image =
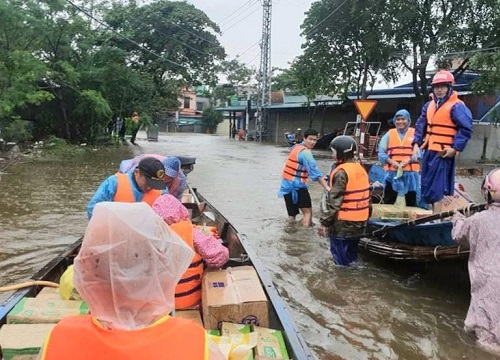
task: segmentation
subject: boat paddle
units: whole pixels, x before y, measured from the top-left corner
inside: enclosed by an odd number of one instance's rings
[[[371,232],[353,236],[346,237],[347,240],[357,240],[364,237],[379,237],[391,231],[414,226],[432,221],[446,218],[452,216],[455,212],[459,212],[463,214],[469,215],[473,211],[481,211],[485,209],[488,204],[484,203],[476,204],[472,203],[462,208],[459,208],[442,212],[419,218],[405,222],[392,226],[386,225],[382,227]]]
[[[189,184],[188,182],[187,185],[187,186],[189,190],[191,195],[192,195],[194,200],[197,205],[200,212],[205,216],[212,221],[215,221],[215,215],[213,212],[209,211],[204,211],[206,207],[206,204],[201,204],[196,194],[196,193]]]

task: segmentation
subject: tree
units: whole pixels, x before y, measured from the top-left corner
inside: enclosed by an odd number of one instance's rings
[[[465,69],[470,58],[478,49],[491,46],[492,37],[500,31],[498,27],[499,8],[497,0],[438,0],[434,1],[420,0],[409,2],[398,0],[390,0],[388,10],[394,14],[394,25],[392,29],[392,36],[399,49],[394,58],[398,60],[403,68],[412,74],[414,92],[423,104],[427,100],[429,91],[426,70],[433,57],[438,68],[450,68],[452,59],[463,58],[461,67],[456,73],[458,74]]]
[[[417,0],[413,1],[393,0],[356,0],[350,1],[330,0],[321,0],[312,5],[302,26],[306,41],[304,45],[304,56],[325,78],[321,80],[320,87],[328,93],[345,93],[355,90],[364,98],[380,76],[386,82],[398,80],[402,69],[412,74],[414,93],[421,102],[427,101],[428,83],[426,76],[426,70],[434,56],[437,66],[443,68],[448,67],[453,59],[461,57],[465,59],[459,72],[466,67],[469,58],[479,49],[498,46],[500,8],[497,0]]]
[[[247,67],[244,63],[240,62],[238,57],[234,59],[222,61],[217,67],[218,73],[225,75],[227,83],[215,87],[212,94],[213,100],[225,102],[233,95],[237,94],[237,86],[248,85],[254,78],[256,73],[255,69]]]
[[[215,111],[213,107],[210,107],[203,111],[202,120],[202,121],[204,128],[209,131],[208,132],[212,134],[216,132],[218,124],[222,122],[223,120],[223,116],[221,112]]]
[[[378,75],[382,76],[385,80],[393,80],[398,77],[394,61],[389,56],[394,50],[394,43],[384,34],[391,26],[392,20],[386,10],[386,0],[356,0],[339,2],[339,0],[322,0],[312,4],[301,27],[306,40],[303,46],[304,52],[302,61],[322,76],[317,78],[316,87],[329,94],[347,93],[349,91],[359,91],[361,98],[366,98]]]

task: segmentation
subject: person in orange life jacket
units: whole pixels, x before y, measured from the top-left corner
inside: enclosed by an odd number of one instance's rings
[[[151,157],[146,157],[141,160],[133,172],[123,174],[117,173],[107,178],[99,187],[91,199],[87,207],[87,213],[89,220],[92,216],[92,212],[97,203],[107,201],[130,202],[136,202],[143,201],[151,205],[156,197],[161,196],[162,190],[166,190],[166,185],[164,181],[165,169],[161,161]]]
[[[311,151],[317,141],[318,132],[313,129],[307,129],[304,134],[304,139],[302,143],[294,145],[291,149],[288,159],[281,174],[282,179],[280,188],[278,192],[278,197],[284,197],[288,215],[290,222],[294,222],[297,214],[302,210],[303,216],[301,222],[303,226],[312,226],[312,204],[310,195],[308,191],[307,182],[308,176],[314,181],[319,182],[328,191],[329,187],[318,167]]]
[[[357,259],[357,240],[346,239],[346,237],[357,235],[364,232],[369,216],[370,194],[368,174],[364,168],[355,158],[357,150],[357,145],[354,139],[348,136],[338,136],[329,144],[332,151],[332,158],[336,165],[330,175],[330,185],[331,189],[328,194],[326,210],[320,218],[320,226],[318,232],[320,236],[329,236],[331,254],[336,265],[348,266]]]
[[[454,76],[448,71],[441,70],[436,73],[431,83],[432,89],[431,100],[423,106],[421,114],[416,123],[414,137],[412,144],[413,148],[413,155],[416,159],[421,149],[425,150],[421,163],[421,191],[422,199],[433,206],[435,212],[440,212],[440,203],[445,195],[453,195],[455,182],[455,157],[457,153],[464,150],[468,141],[471,137],[473,128],[471,112],[462,101],[458,99],[457,92],[453,90]]]
[[[135,170],[134,169],[141,160],[146,157],[152,157],[161,161],[164,166],[165,170],[164,182],[169,193],[173,195],[178,199],[181,200],[185,189],[187,188],[187,183],[186,176],[181,167],[181,162],[179,158],[174,156],[164,156],[156,154],[142,154],[134,157],[134,158],[121,161],[118,172],[125,173]]]
[[[164,194],[156,199],[151,207],[190,247],[195,253],[191,261],[191,265],[183,275],[175,291],[175,309],[185,309],[198,307],[201,301],[201,286],[203,270],[203,262],[210,268],[220,268],[229,260],[229,251],[221,242],[210,234],[201,230],[193,225],[189,218],[189,213],[187,209],[180,201],[170,194]]]
[[[414,133],[414,129],[410,127],[411,120],[409,112],[403,108],[395,113],[393,120],[395,128],[389,130],[382,138],[378,146],[378,155],[380,163],[385,165],[384,167],[386,171],[383,204],[395,204],[398,195],[405,196],[406,206],[417,206],[418,202],[417,195],[420,191],[420,180],[418,159],[413,159],[413,149],[412,144]]]
[[[123,360],[144,359],[177,360],[220,359],[221,355],[216,346],[209,341],[203,327],[191,320],[168,316],[174,310],[174,296],[176,284],[188,267],[194,253],[156,214],[149,206],[143,203],[128,203],[104,202],[96,205],[94,215],[90,220],[84,236],[81,248],[74,262],[74,286],[89,307],[90,315],[69,316],[62,319],[53,329],[46,341],[39,357],[43,360],[70,359],[74,360],[95,359],[118,359]]]

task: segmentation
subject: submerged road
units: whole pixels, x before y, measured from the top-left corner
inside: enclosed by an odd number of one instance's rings
[[[303,229],[288,225],[284,201],[276,197],[281,171],[288,153],[287,148],[250,142],[241,142],[224,137],[200,134],[161,134],[158,142],[146,142],[144,133],[139,132],[138,146],[110,148],[57,161],[46,160],[24,161],[8,168],[0,183],[0,285],[11,284],[28,278],[66,245],[76,240],[84,231],[87,222],[85,208],[89,199],[102,180],[116,171],[120,160],[142,153],[156,153],[166,155],[188,155],[197,157],[195,169],[189,176],[190,182],[244,234],[272,275],[276,286],[288,305],[304,337],[319,359],[494,359],[490,355],[477,348],[472,337],[461,330],[468,306],[469,292],[465,266],[430,266],[426,268],[387,262],[364,255],[354,267],[335,267],[332,262],[327,239],[317,236],[317,228]],[[330,165],[329,152],[317,152],[316,156],[320,169],[326,173]],[[319,213],[320,185],[311,184],[315,215]],[[481,179],[465,179],[466,186],[478,187]]]

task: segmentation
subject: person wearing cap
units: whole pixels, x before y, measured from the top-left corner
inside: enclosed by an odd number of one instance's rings
[[[467,143],[471,137],[473,128],[472,121],[472,114],[463,101],[459,100],[457,92],[453,90],[454,78],[450,71],[440,70],[434,76],[431,84],[432,90],[431,99],[423,107],[415,126],[414,138],[412,142],[414,160],[418,157],[421,150],[425,150],[421,163],[421,196],[425,202],[433,205],[434,212],[441,212],[441,202],[445,195],[453,195],[455,182],[455,156],[465,149]]]
[[[134,169],[141,160],[146,157],[152,157],[158,159],[163,163],[165,170],[165,175],[164,179],[168,192],[179,200],[182,200],[182,196],[187,187],[187,180],[185,175],[181,168],[181,162],[179,158],[174,156],[164,156],[156,154],[142,154],[131,159],[123,160],[120,164],[118,172],[125,173],[133,171]]]
[[[106,203],[98,204],[85,232],[80,251],[74,261],[74,284],[78,292],[88,305],[91,314],[64,317],[53,329],[47,339],[39,356],[41,360],[71,359],[75,360],[94,359],[117,359],[124,360],[141,359],[184,360],[224,359],[216,344],[211,341],[203,327],[192,320],[170,315],[174,309],[176,284],[187,269],[194,253],[155,213],[152,208],[142,203]]]
[[[99,187],[91,199],[87,207],[87,213],[89,220],[92,216],[92,212],[97,203],[108,201],[123,202],[145,202],[151,206],[154,200],[162,194],[162,190],[166,190],[166,185],[164,180],[165,172],[165,168],[161,161],[152,157],[144,157],[132,171],[127,173],[117,173],[107,178]]]

